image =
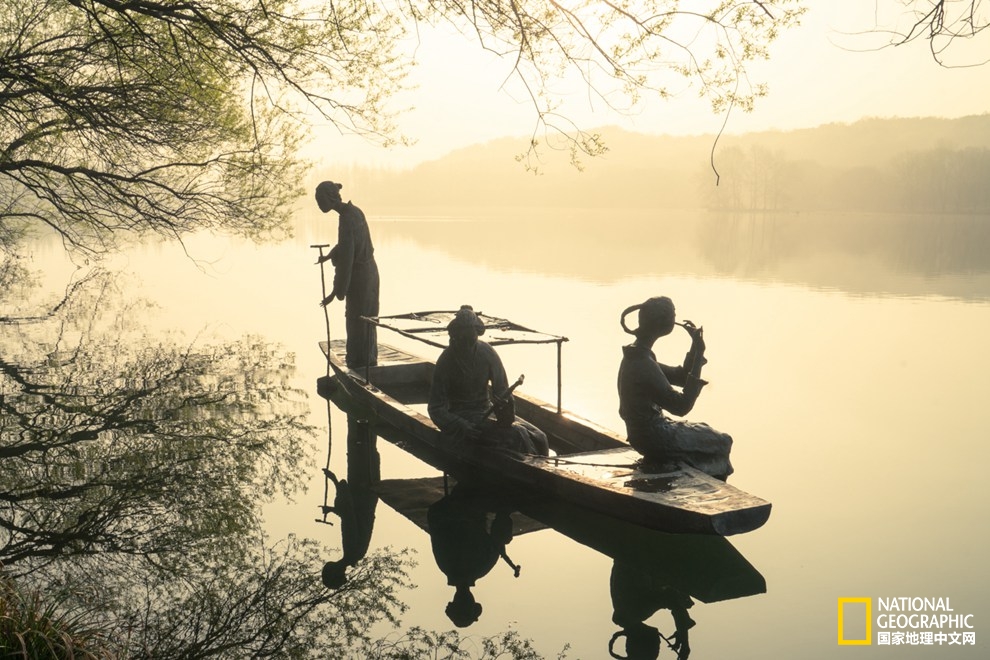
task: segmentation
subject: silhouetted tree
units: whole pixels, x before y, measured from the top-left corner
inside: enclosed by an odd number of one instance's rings
[[[179,3],[162,0],[9,0],[0,7],[0,147],[0,226],[22,221],[53,227],[70,247],[99,252],[112,246],[115,232],[153,232],[175,238],[197,228],[223,228],[257,237],[279,229],[298,190],[300,167],[295,155],[300,133],[292,115],[311,110],[342,129],[383,136],[391,126],[381,103],[402,77],[392,51],[402,32],[395,19],[375,3],[303,3],[292,0],[194,0]]]
[[[635,3],[616,3],[602,0],[570,5],[534,2],[489,3],[431,2],[423,15],[430,21],[446,21],[475,39],[483,48],[511,60],[513,75],[538,113],[531,144],[535,147],[542,129],[563,135],[574,162],[581,153],[596,155],[604,150],[598,135],[584,133],[562,113],[558,81],[572,75],[587,86],[591,96],[613,110],[624,111],[637,106],[644,94],[667,99],[685,83],[694,85],[699,95],[710,100],[715,113],[734,105],[749,111],[757,98],[766,94],[766,87],[746,78],[747,63],[768,57],[768,45],[785,29],[795,25],[803,11],[800,0],[744,1],[709,0],[686,7],[675,0],[645,0]]]
[[[512,75],[532,101],[537,118],[531,148],[536,148],[539,130],[562,135],[574,154],[601,152],[599,137],[580,132],[562,115],[557,90],[562,79],[576,78],[609,107],[629,110],[647,93],[666,98],[681,75],[719,111],[732,104],[748,109],[766,88],[748,81],[746,64],[767,55],[767,45],[801,15],[800,0],[706,1],[684,9],[676,0],[645,0],[634,5],[598,0],[568,7],[555,2],[468,3],[427,0],[393,4],[362,0],[327,3],[277,0],[5,0],[0,9],[0,236],[26,224],[52,227],[70,248],[96,253],[112,249],[120,233],[154,233],[177,239],[198,228],[219,228],[259,237],[282,230],[301,178],[296,152],[308,117],[387,142],[398,138],[385,99],[400,87],[414,53],[404,52],[406,31],[420,24],[449,22],[484,48],[506,59]]]

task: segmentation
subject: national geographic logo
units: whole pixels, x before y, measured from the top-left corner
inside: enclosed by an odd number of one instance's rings
[[[875,644],[879,645],[902,646],[971,646],[977,644],[973,615],[955,611],[948,597],[847,597],[838,599],[837,624],[839,645],[874,645],[873,631],[876,630]]]
[[[872,644],[871,629],[872,598],[867,597],[858,597],[854,598],[838,598],[838,645],[868,645]]]

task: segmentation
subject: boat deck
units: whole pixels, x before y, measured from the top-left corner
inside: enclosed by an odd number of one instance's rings
[[[404,446],[420,445],[441,456],[444,470],[456,466],[558,497],[659,529],[696,533],[735,534],[758,528],[769,518],[771,504],[684,464],[661,469],[642,463],[642,457],[617,434],[565,410],[558,412],[555,406],[518,392],[514,393],[516,414],[547,433],[553,457],[519,456],[452,447],[428,417],[426,406],[434,364],[391,346],[379,344],[379,365],[353,370],[341,364],[342,342],[321,345],[345,393],[385,423],[402,433]]]

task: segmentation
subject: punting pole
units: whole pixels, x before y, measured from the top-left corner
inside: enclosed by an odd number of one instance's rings
[[[558,339],[556,343],[557,345],[557,413],[561,415],[562,409],[562,399],[561,395],[562,383],[562,340]]]
[[[322,293],[321,302],[326,299],[326,290],[324,265],[325,261],[324,257],[323,248],[329,247],[329,244],[310,245],[309,247],[319,249],[319,258],[318,263],[320,267],[321,283],[321,291]],[[324,311],[326,330],[326,338],[329,352],[331,339],[330,332],[329,311],[326,305],[323,306]],[[330,375],[330,369],[329,356],[327,356],[327,375]]]
[[[331,403],[329,398],[326,398],[328,429],[328,443],[325,473],[329,472],[332,452],[332,443],[333,437]],[[323,249],[330,246],[327,244],[316,244],[309,247],[318,249],[319,253],[318,263],[320,267],[322,302],[326,297],[325,271],[324,266],[325,261]],[[329,477],[325,476],[323,505],[321,509],[323,514],[322,519],[316,519],[316,522],[332,525],[327,519],[329,511],[328,501],[329,489]],[[330,330],[329,311],[325,304],[323,307],[325,320],[327,348],[329,353],[331,337]],[[327,358],[326,375],[329,376],[331,371],[329,354]]]

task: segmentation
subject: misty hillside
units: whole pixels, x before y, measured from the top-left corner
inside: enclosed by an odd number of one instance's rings
[[[405,171],[354,168],[334,175],[347,178],[367,206],[382,209],[494,207],[580,207],[596,209],[661,208],[780,211],[821,210],[990,213],[990,114],[956,119],[867,119],[851,124],[831,124],[809,129],[753,133],[680,137],[639,134],[612,127],[599,129],[609,149],[604,156],[583,159],[583,171],[571,166],[568,151],[543,148],[538,174],[528,170],[515,158],[526,149],[527,139],[506,138],[462,149]]]

